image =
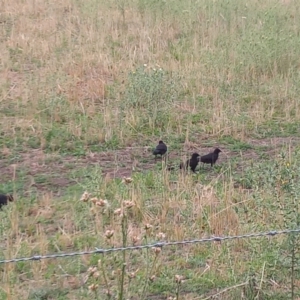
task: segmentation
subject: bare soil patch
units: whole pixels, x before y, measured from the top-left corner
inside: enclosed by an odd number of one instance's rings
[[[78,157],[69,155],[65,156],[61,156],[56,154],[48,154],[39,149],[35,150],[31,150],[25,153],[21,153],[17,163],[11,163],[10,159],[1,159],[0,164],[2,175],[0,181],[2,183],[9,181],[20,179],[20,176],[25,176],[25,179],[27,188],[36,187],[38,191],[57,191],[61,188],[76,184],[76,181],[70,178],[70,171],[91,166],[100,166],[104,176],[111,178],[119,178],[132,176],[133,172],[152,169],[156,164],[161,162],[160,158],[155,159],[151,152],[151,148],[147,147],[128,147],[120,150],[101,152],[89,152],[85,157]],[[275,155],[285,146],[290,145],[291,149],[300,143],[300,138],[291,137],[287,138],[252,139],[247,142],[254,147],[265,147],[264,153],[271,157]],[[235,157],[239,157],[239,163],[237,168],[240,169],[247,164],[247,161],[255,160],[259,158],[259,153],[254,149],[250,149],[244,150],[239,153],[230,151],[228,145],[218,145],[222,150],[218,163],[221,164]],[[211,151],[212,147],[208,148],[202,147],[198,144],[189,143],[183,146],[182,150],[170,151],[168,155],[168,165],[177,164],[178,161],[187,159],[192,152],[197,152],[201,155]]]

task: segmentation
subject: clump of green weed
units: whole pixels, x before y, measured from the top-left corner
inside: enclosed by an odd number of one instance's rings
[[[182,88],[181,86],[179,77],[173,76],[168,72],[160,68],[149,68],[149,70],[146,65],[138,68],[133,72],[129,73],[126,89],[121,105],[122,119],[129,122],[130,116],[135,116],[133,121],[130,122],[131,126],[138,131],[144,129],[150,130],[154,132],[156,128],[160,128],[160,130],[165,131],[171,121],[175,102],[179,99]]]
[[[38,288],[31,291],[30,292],[28,299],[31,300],[53,299],[63,299],[60,297],[64,297],[69,293],[65,290],[61,289],[54,289],[46,287],[40,287],[42,288]]]
[[[298,185],[300,168],[299,161],[299,152],[296,151],[287,156],[287,149],[279,154],[274,160],[263,163],[255,163],[252,167],[247,169],[244,178],[245,182],[250,185],[253,191],[253,197],[256,207],[253,212],[249,212],[250,218],[254,219],[254,214],[256,219],[260,215],[263,222],[269,231],[276,226],[276,229],[282,228],[287,229],[298,229],[300,224],[299,211],[299,202],[300,190]],[[281,266],[280,270],[287,278],[291,278],[291,299],[294,299],[295,293],[296,265],[298,265],[300,258],[297,250],[299,247],[300,242],[298,233],[291,233],[283,238],[279,249],[271,249],[278,258],[277,264]]]

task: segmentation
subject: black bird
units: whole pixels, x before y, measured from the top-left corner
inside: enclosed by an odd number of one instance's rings
[[[199,162],[199,157],[201,156],[197,153],[193,153],[191,158],[187,160],[185,164],[183,163],[180,164],[180,169],[188,169],[189,166],[190,168],[195,174],[195,170]]]
[[[155,159],[156,158],[158,154],[162,156],[163,155],[167,152],[167,147],[165,143],[164,143],[161,139],[153,152],[153,155],[155,155]]]
[[[10,202],[14,201],[14,199],[12,195],[8,195],[0,194],[0,208],[1,210],[3,205],[7,205],[9,201]]]
[[[211,164],[211,167],[215,164],[218,159],[219,153],[222,152],[219,148],[216,148],[214,151],[206,155],[202,156],[201,155],[200,161],[205,164]]]

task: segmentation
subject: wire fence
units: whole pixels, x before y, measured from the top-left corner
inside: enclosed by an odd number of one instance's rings
[[[150,244],[133,246],[102,249],[104,248],[97,248],[94,250],[86,251],[82,251],[67,253],[54,254],[42,255],[37,255],[29,257],[6,259],[0,260],[0,264],[12,263],[28,261],[38,261],[48,259],[70,257],[85,255],[99,254],[103,254],[122,251],[139,250],[152,248],[157,247],[162,248],[168,246],[173,246],[193,244],[202,243],[227,241],[239,239],[252,238],[262,237],[266,236],[271,237],[278,235],[296,233],[300,233],[300,228],[296,229],[276,230],[265,232],[253,233],[243,234],[245,235],[227,236],[217,237],[215,236],[207,238],[179,241],[167,242],[158,242]]]

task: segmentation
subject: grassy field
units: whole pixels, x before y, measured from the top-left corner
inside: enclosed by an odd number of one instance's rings
[[[153,243],[157,241],[177,241],[299,227],[300,123],[300,2],[291,0],[230,0],[185,0],[97,0],[33,1],[3,0],[0,15],[0,165],[1,169],[0,192],[14,194],[16,201],[0,210],[0,259],[60,253]],[[281,235],[271,238],[238,239],[233,241],[195,244],[114,253],[102,255],[86,255],[37,261],[1,264],[0,299],[203,299],[300,299],[299,252],[299,237],[295,235]],[[200,168],[197,174],[184,174],[175,169],[168,172],[166,166],[176,166],[194,152],[205,154],[217,146],[223,151],[216,166]],[[169,145],[168,161],[155,160],[151,151],[161,138]],[[133,182],[125,183],[123,177],[130,177]]]

